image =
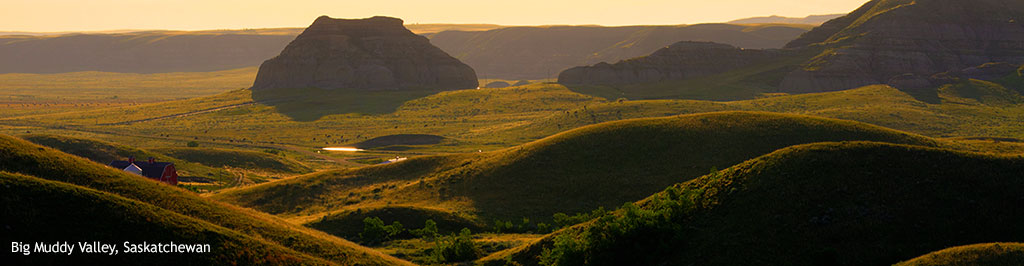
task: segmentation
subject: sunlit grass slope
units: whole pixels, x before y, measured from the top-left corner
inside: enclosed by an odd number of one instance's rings
[[[241,169],[258,172],[285,173],[290,174],[310,172],[310,168],[294,160],[263,152],[248,151],[216,148],[163,148],[155,150],[164,154],[187,161],[202,164],[207,166],[221,168],[225,167]]]
[[[336,237],[285,222],[272,216],[204,199],[190,192],[126,173],[77,157],[8,136],[0,136],[0,171],[31,176],[88,188],[136,201],[224,228],[236,234],[247,235],[316,258],[339,264],[384,265],[404,264],[406,263]],[[8,192],[3,195],[14,195]]]
[[[670,185],[698,177],[716,168],[720,169],[791,145],[827,141],[866,140],[921,145],[937,145],[934,141],[925,137],[856,122],[794,115],[748,112],[724,112],[659,118],[639,119],[611,122],[576,129],[523,145],[493,152],[415,158],[394,164],[349,170],[328,171],[221,193],[214,198],[272,213],[293,216],[314,215],[328,211],[395,204],[422,204],[477,214],[484,218],[549,220],[554,213],[586,212],[599,207],[608,208],[641,199]]]
[[[1018,243],[987,243],[953,247],[934,252],[903,262],[895,264],[897,266],[1005,266],[1024,265],[1024,244]]]
[[[1024,217],[1024,199],[1019,192],[1024,186],[1024,157],[980,154],[925,147],[866,142],[812,144],[789,147],[700,178],[673,186],[633,205],[628,205],[612,214],[549,236],[524,248],[486,259],[492,264],[506,264],[505,258],[527,265],[537,265],[544,256],[543,262],[563,265],[885,265],[907,260],[928,252],[952,246],[986,242],[1017,241],[1024,239],[1024,230],[1015,223]]]
[[[125,241],[138,244],[143,243],[210,244],[210,253],[157,254],[129,254],[119,251],[118,255],[98,254],[85,254],[79,250],[72,254],[48,254],[36,252],[27,256],[20,254],[9,254],[5,262],[17,264],[117,264],[178,265],[182,264],[207,265],[222,264],[230,262],[242,264],[306,265],[311,264],[328,265],[332,263],[250,235],[246,235],[199,219],[174,212],[149,204],[108,193],[66,183],[51,181],[24,175],[0,172],[0,185],[5,189],[0,201],[4,213],[0,221],[4,225],[2,237],[5,241],[16,241],[32,244],[38,242],[51,244],[66,241],[100,241],[106,244],[115,244],[120,251]]]
[[[106,165],[115,160],[126,160],[132,156],[141,161],[151,157],[158,161],[175,163],[179,176],[186,180],[204,180],[209,179],[221,181],[226,181],[235,177],[230,173],[226,172],[222,169],[218,169],[168,156],[164,154],[148,150],[135,148],[125,145],[87,138],[55,135],[38,134],[22,135],[20,137],[31,142],[85,158],[100,164]]]
[[[221,185],[233,185],[239,181],[235,172],[257,173],[264,175],[282,176],[310,172],[309,168],[293,160],[276,155],[267,153],[228,149],[206,148],[159,148],[155,150],[134,148],[125,144],[107,142],[89,138],[38,134],[20,136],[26,140],[71,154],[83,157],[92,161],[105,165],[115,160],[126,160],[133,155],[138,160],[145,160],[151,157],[158,161],[175,163],[178,174],[182,177],[182,181],[203,182],[217,182]],[[259,178],[247,174],[248,178]],[[242,180],[247,183],[252,180]]]

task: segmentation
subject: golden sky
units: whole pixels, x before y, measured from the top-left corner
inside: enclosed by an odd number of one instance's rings
[[[0,0],[0,31],[83,31],[129,29],[168,29],[177,30],[306,27],[320,14],[338,18],[358,18],[382,15],[402,18],[408,23],[484,23],[508,25],[596,24],[601,25],[686,24],[709,22],[722,22],[745,17],[776,15],[799,17],[814,14],[847,13],[863,4],[866,0],[595,0],[530,0],[508,1],[473,0],[257,0]]]

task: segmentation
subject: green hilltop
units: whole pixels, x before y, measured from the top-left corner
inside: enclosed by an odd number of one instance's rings
[[[895,266],[957,266],[961,265],[998,266],[1005,266],[1020,265],[1024,264],[1024,244],[1018,243],[986,243],[953,247],[934,252],[906,261],[895,264]]]
[[[1012,222],[1022,218],[1020,189],[1024,188],[1024,157],[980,154],[926,147],[867,142],[844,142],[800,145],[782,149],[691,181],[678,184],[634,204],[629,204],[612,214],[553,234],[522,248],[484,258],[488,265],[534,265],[543,264],[566,265],[691,265],[879,265],[897,263],[937,249],[970,243],[1021,240],[1024,232]]]

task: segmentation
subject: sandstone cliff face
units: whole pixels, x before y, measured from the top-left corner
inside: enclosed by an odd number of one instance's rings
[[[785,77],[780,87],[783,91],[799,93],[842,90],[873,84],[888,83],[907,86],[926,86],[925,79],[937,73],[961,70],[991,62],[1024,63],[1024,0],[981,0],[971,1],[949,0],[874,0],[847,16],[829,22],[807,33],[786,47],[797,49],[823,49],[822,53]]]
[[[365,19],[335,19],[324,16],[318,18],[277,56],[264,62],[260,68],[252,90],[303,88],[383,90],[427,89],[436,90],[475,89],[479,85],[474,70],[431,44],[427,38],[414,34],[403,26],[403,20],[386,17],[376,17]]]
[[[623,61],[614,64],[600,63],[595,65],[571,68],[560,73],[558,79],[558,83],[576,85],[615,85],[659,82],[675,80],[681,80],[717,74],[750,64],[764,61],[775,57],[780,52],[768,50],[750,50],[737,48],[729,45],[707,42],[697,42],[683,41],[658,50],[651,55]]]

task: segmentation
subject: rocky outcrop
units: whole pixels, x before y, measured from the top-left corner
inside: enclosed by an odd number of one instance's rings
[[[768,60],[777,56],[781,52],[772,50],[751,50],[738,48],[730,45],[707,42],[699,42],[683,41],[658,50],[651,55],[623,61],[614,64],[610,64],[602,62],[595,65],[571,68],[560,73],[558,79],[558,83],[573,85],[616,85],[661,82],[675,80],[681,80],[717,74],[747,65]]]
[[[261,65],[252,89],[257,90],[300,88],[383,90],[402,90],[415,89],[448,90],[477,88],[478,84],[474,70],[431,44],[427,38],[414,34],[403,26],[403,20],[387,17],[376,17],[365,19],[335,19],[324,16],[318,18],[286,47],[278,56],[266,61]]]
[[[786,47],[797,49],[822,49],[822,53],[804,64],[802,68],[786,75],[780,86],[783,91],[799,93],[843,90],[872,84],[895,83],[906,86],[919,85],[936,73],[961,70],[991,62],[1024,63],[1024,1],[1016,0],[874,0],[848,15],[829,22],[807,33]]]

